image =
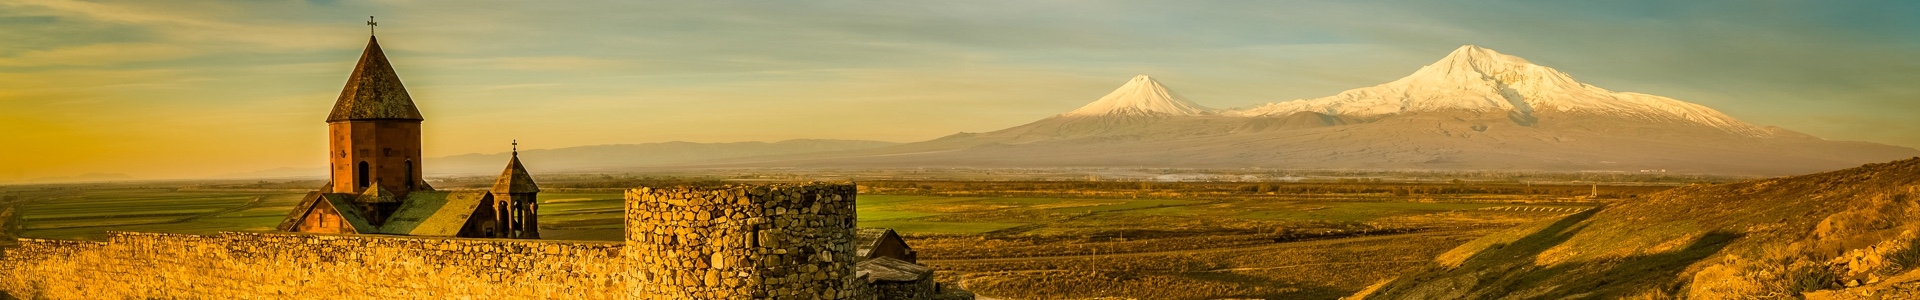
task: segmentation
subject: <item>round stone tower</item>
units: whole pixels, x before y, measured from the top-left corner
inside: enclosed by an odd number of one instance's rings
[[[704,299],[776,298],[785,299],[870,299],[872,295],[864,291],[867,286],[854,275],[855,189],[853,184],[807,183],[741,186],[648,188],[630,189],[626,194],[626,243],[623,254],[632,265],[628,291],[631,298]]]

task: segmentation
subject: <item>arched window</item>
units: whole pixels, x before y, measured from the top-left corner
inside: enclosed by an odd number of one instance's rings
[[[413,161],[409,159],[405,161],[405,165],[406,177],[408,178],[407,187],[408,190],[413,190],[418,179],[415,174],[414,165]]]
[[[364,189],[370,186],[370,175],[369,164],[364,161],[357,163],[356,176],[356,188]]]

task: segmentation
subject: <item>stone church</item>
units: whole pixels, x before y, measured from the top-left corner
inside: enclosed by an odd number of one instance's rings
[[[517,149],[491,189],[471,191],[437,191],[422,179],[421,125],[424,120],[374,37],[369,42],[352,72],[326,121],[329,131],[330,182],[316,191],[310,192],[285,218],[277,228],[282,231],[295,232],[490,238],[539,239],[536,213],[539,188],[517,158]]]

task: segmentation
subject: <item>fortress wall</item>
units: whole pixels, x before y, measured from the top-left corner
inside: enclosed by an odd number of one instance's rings
[[[895,282],[883,281],[871,283],[874,293],[878,299],[931,299],[932,296],[940,294],[939,288],[931,276],[914,281],[908,282]]]
[[[19,246],[0,253],[0,290],[16,298],[84,299],[381,298],[445,299],[450,298],[540,298],[603,299],[619,297],[626,281],[619,243],[601,242],[436,238],[268,233],[227,233],[205,236],[196,235],[112,232],[106,242],[22,239]]]
[[[855,187],[850,184],[811,183],[711,188],[639,188],[626,192],[626,242],[558,241],[284,233],[225,233],[210,235],[110,232],[107,242],[20,239],[20,245],[0,252],[0,295],[29,299],[280,299],[294,298],[505,299],[727,299],[750,298],[811,299],[873,299],[872,287],[854,271]]]
[[[628,190],[626,197],[626,254],[633,259],[633,281],[628,296],[634,298],[736,299],[740,298],[873,299],[869,286],[854,273],[855,187],[850,184],[807,183],[755,186],[647,188]]]

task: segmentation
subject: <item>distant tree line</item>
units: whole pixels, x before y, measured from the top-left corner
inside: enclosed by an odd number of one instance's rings
[[[541,188],[614,189],[626,189],[647,186],[657,187],[674,186],[716,186],[735,183],[712,177],[645,176],[637,175],[597,174],[553,174],[539,176],[536,180]],[[492,176],[448,177],[435,184],[439,188],[484,188],[491,187],[497,178]]]
[[[1281,194],[1297,195],[1310,194],[1385,194],[1397,196],[1490,194],[1512,195],[1580,196],[1594,194],[1595,187],[1590,185],[1565,185],[1451,182],[1447,183],[1401,183],[1370,181],[1270,183],[1216,182],[1073,182],[1051,181],[866,181],[859,184],[873,193],[922,193],[967,192],[981,193],[997,191],[1020,192],[1059,192],[1065,194],[1079,194],[1075,191],[1112,191],[1242,195]],[[1629,198],[1673,188],[1665,186],[1599,186],[1597,195],[1604,198]]]

